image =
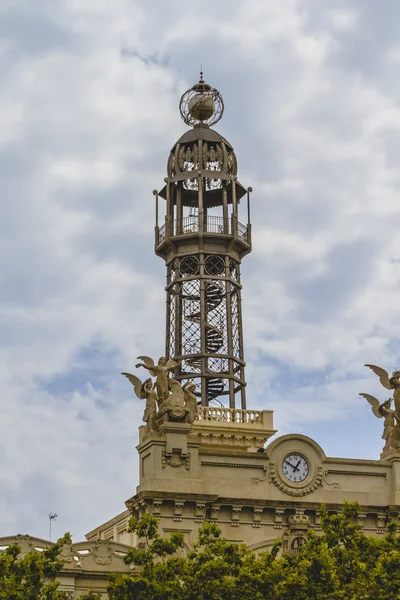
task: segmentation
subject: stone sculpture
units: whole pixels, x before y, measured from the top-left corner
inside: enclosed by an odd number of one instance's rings
[[[146,399],[146,405],[142,420],[146,423],[146,432],[158,431],[158,428],[156,419],[157,409],[157,399],[156,384],[153,384],[151,378],[149,378],[143,383],[137,376],[125,372],[121,373],[132,383],[136,396],[140,399]]]
[[[399,417],[400,411],[400,371],[393,371],[391,378],[386,370],[375,365],[367,364],[365,366],[371,369],[378,376],[381,383],[387,390],[393,390],[393,398],[390,398],[382,403],[372,395],[364,393],[359,393],[370,403],[373,414],[379,418],[384,418],[384,430],[381,438],[385,440],[385,445],[381,454],[400,450],[400,421]],[[395,409],[390,408],[393,400]]]
[[[142,367],[146,368],[153,377],[156,377],[156,389],[159,403],[162,403],[168,397],[168,385],[169,373],[179,366],[179,363],[173,360],[168,360],[164,357],[160,357],[156,366],[152,358],[145,356],[139,356],[138,359],[144,362],[136,364],[136,368]]]
[[[381,438],[385,440],[385,445],[383,449],[383,453],[389,450],[396,450],[396,445],[393,434],[396,426],[399,420],[396,411],[392,410],[391,407],[392,399],[390,398],[382,403],[380,403],[378,399],[371,395],[364,393],[359,394],[366,399],[371,406],[372,411],[375,416],[379,418],[384,417],[384,430]]]
[[[380,367],[369,364],[364,365],[371,369],[379,378],[380,382],[386,389],[390,390],[394,390],[393,395],[393,399],[395,407],[396,412],[400,415],[400,371],[396,371],[392,372],[392,376],[390,378],[387,371]]]
[[[176,379],[170,379],[169,382],[171,390],[171,394],[167,398],[161,405],[157,418],[158,422],[174,421],[189,422],[190,410],[185,404],[185,395],[181,385]]]
[[[197,386],[193,381],[187,381],[182,387],[182,389],[184,394],[185,404],[189,410],[189,421],[191,424],[195,420],[197,413],[197,400],[194,392]]]
[[[187,382],[182,386],[180,382],[170,377],[170,372],[180,364],[174,360],[167,360],[162,356],[156,366],[152,358],[141,356],[137,358],[143,361],[135,366],[148,369],[151,375],[156,378],[154,384],[149,377],[144,383],[136,376],[126,372],[122,373],[132,384],[138,398],[146,400],[146,406],[142,420],[146,423],[146,433],[158,432],[161,423],[173,421],[178,422],[193,423],[197,415],[197,403],[195,394],[196,384],[192,381]]]

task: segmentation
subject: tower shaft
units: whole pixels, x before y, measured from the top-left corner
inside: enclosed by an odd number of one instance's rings
[[[165,187],[156,196],[156,229],[155,252],[165,260],[167,268],[166,297],[166,357],[180,361],[174,376],[179,381],[193,380],[197,386],[197,394],[205,406],[223,396],[229,396],[229,406],[234,409],[239,394],[241,408],[246,409],[245,378],[242,321],[240,269],[241,259],[251,251],[250,188],[246,191],[237,179],[237,163],[231,144],[202,121],[182,136],[171,150]],[[211,103],[205,93],[213,89],[206,85],[200,96],[197,83],[195,96],[190,99],[191,115],[211,114]],[[247,195],[246,225],[239,220],[239,201]],[[165,200],[165,221],[159,224],[159,196]]]

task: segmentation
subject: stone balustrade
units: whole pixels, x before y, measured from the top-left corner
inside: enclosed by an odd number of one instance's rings
[[[257,425],[261,425],[263,420],[263,411],[236,409],[221,407],[199,406],[198,409],[198,421],[213,421],[223,423],[253,424]]]

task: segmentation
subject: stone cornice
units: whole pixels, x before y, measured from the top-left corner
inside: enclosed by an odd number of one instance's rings
[[[226,506],[235,506],[240,505],[265,509],[281,509],[285,511],[293,511],[300,507],[305,511],[319,511],[321,508],[321,502],[312,502],[303,497],[297,499],[289,498],[286,500],[261,500],[257,499],[224,497],[210,494],[185,494],[162,492],[142,492],[126,502],[136,503],[157,500],[174,501],[177,499],[184,500],[188,503],[193,503],[200,502],[204,504],[216,504]],[[374,514],[382,513],[386,514],[391,512],[396,513],[400,513],[400,506],[396,505],[386,505],[384,506],[360,504],[360,511]],[[335,511],[341,511],[344,506],[340,503],[333,503],[325,502],[326,510]]]
[[[343,475],[360,476],[370,476],[383,477],[387,477],[387,473],[385,472],[368,472],[362,471],[344,470],[328,469],[324,472],[327,474]]]
[[[257,461],[262,461],[267,462],[268,458],[265,453],[244,451],[236,449],[226,448],[222,449],[200,448],[199,453],[199,457],[213,456],[226,458],[227,457],[234,453],[235,458],[240,458],[249,459]]]
[[[201,461],[201,465],[204,466],[228,467],[235,468],[260,469],[265,470],[267,467],[264,465],[260,465],[241,463],[236,463],[209,461]]]

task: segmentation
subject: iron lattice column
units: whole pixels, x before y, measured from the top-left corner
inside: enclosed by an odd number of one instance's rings
[[[186,123],[195,126],[181,137],[171,150],[165,187],[156,196],[156,229],[155,252],[165,260],[167,267],[167,305],[166,356],[181,361],[175,376],[176,380],[194,380],[203,406],[222,396],[229,396],[229,406],[234,409],[236,393],[241,395],[241,408],[246,408],[241,298],[240,267],[242,257],[251,251],[250,196],[251,187],[246,190],[237,180],[237,162],[233,148],[226,139],[210,128],[222,115],[223,105],[219,92],[203,82],[202,77],[200,82],[183,95],[180,103],[181,113]],[[241,223],[238,216],[240,200],[247,195],[247,226]],[[159,196],[166,200],[165,223],[159,226]]]

